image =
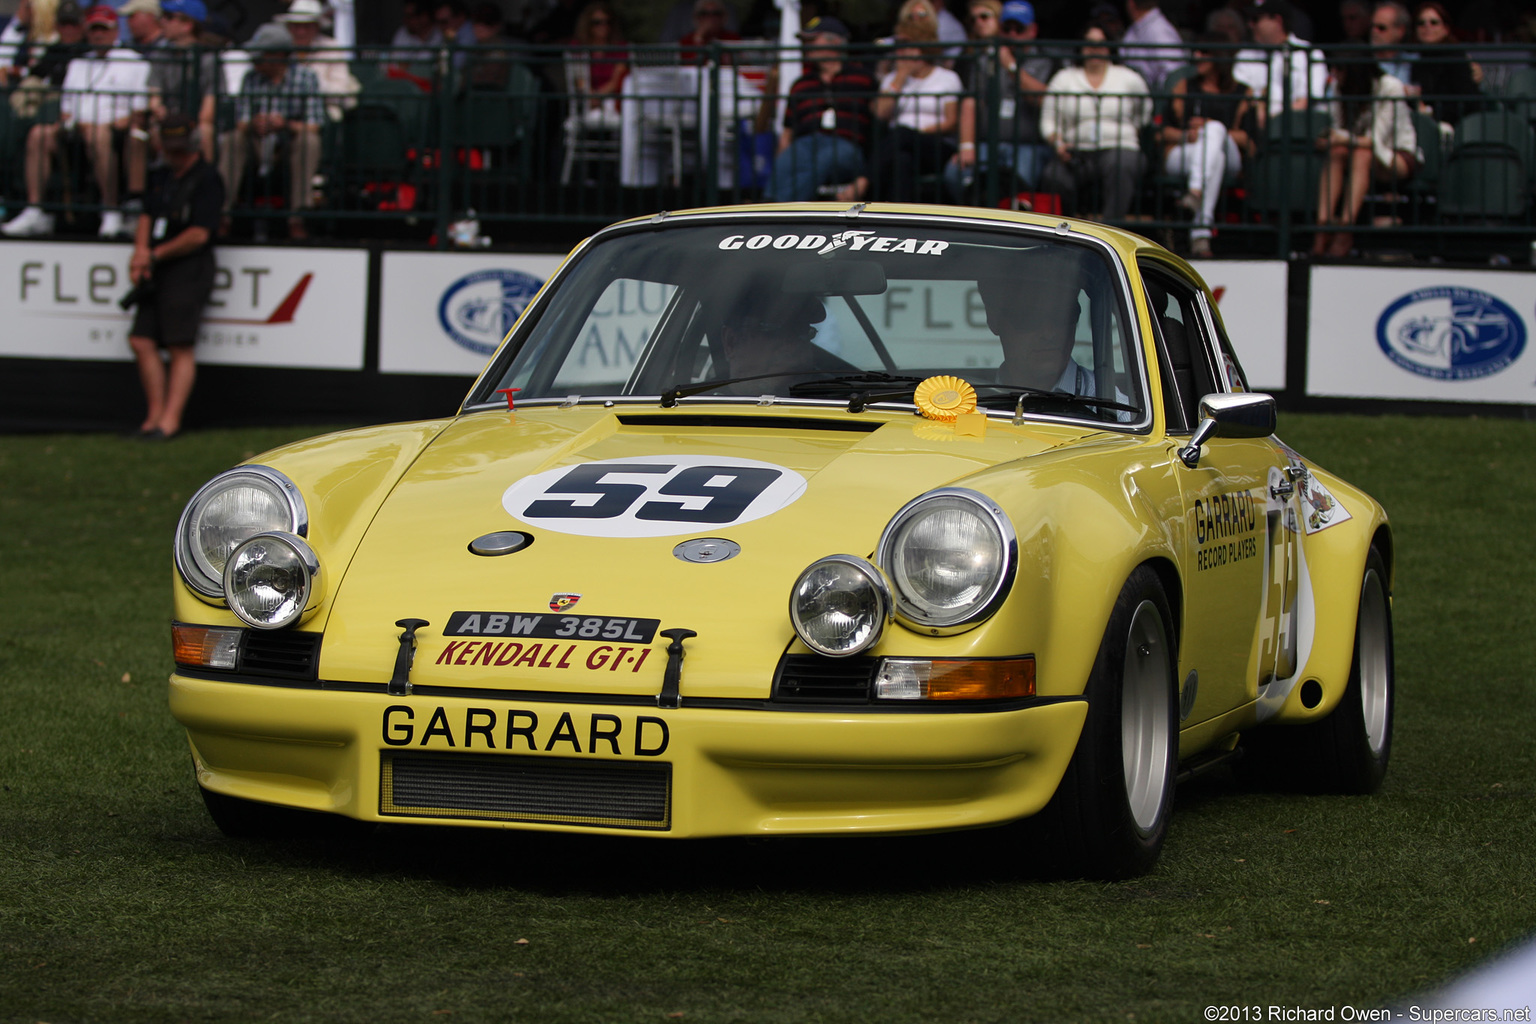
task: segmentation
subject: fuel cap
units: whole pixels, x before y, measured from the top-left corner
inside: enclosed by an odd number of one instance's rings
[[[513,553],[526,547],[532,543],[533,537],[529,534],[517,531],[500,531],[483,535],[470,542],[469,550],[477,555],[488,556],[495,556]]]
[[[679,544],[672,550],[675,557],[686,562],[697,563],[712,563],[728,560],[740,553],[740,546],[731,540],[719,538],[703,538],[689,540]]]

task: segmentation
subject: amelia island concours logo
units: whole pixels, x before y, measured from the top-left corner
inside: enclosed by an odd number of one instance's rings
[[[445,290],[438,306],[439,324],[454,343],[478,355],[491,356],[518,317],[544,284],[543,280],[514,270],[493,269],[475,272],[460,278]]]
[[[1420,289],[1403,296],[1387,308],[1377,322],[1377,340],[1385,355],[1403,369],[1430,378],[1450,381],[1479,379],[1502,372],[1520,356],[1526,344],[1526,326],[1518,313],[1503,301],[1485,292],[1465,287],[1439,286]]]

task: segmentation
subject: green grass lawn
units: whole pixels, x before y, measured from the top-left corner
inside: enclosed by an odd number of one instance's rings
[[[1026,853],[974,835],[895,840],[654,842],[441,829],[380,831],[366,846],[234,842],[216,833],[194,791],[186,742],[166,709],[171,531],[186,498],[214,472],[301,431],[200,432],[161,446],[97,436],[0,437],[0,1021],[135,1021],[1201,1021],[1205,1005],[1376,1006],[1410,999],[1536,928],[1532,734],[1536,732],[1536,528],[1536,425],[1524,421],[1293,416],[1281,420],[1284,440],[1382,499],[1394,520],[1399,558],[1395,601],[1399,695],[1395,753],[1384,791],[1371,798],[1297,796],[1246,789],[1221,772],[1180,787],[1171,839],[1151,876],[1119,884],[1032,881]]]

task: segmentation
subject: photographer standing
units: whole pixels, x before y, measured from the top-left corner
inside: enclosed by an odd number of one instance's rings
[[[145,440],[164,440],[177,435],[195,377],[194,347],[206,303],[212,290],[216,268],[213,245],[223,206],[224,186],[217,170],[200,156],[196,122],[183,114],[172,114],[162,122],[159,135],[165,164],[151,172],[144,213],[139,217],[129,272],[138,301],[129,341],[135,355],[149,410],[136,436]],[[159,348],[169,351],[169,366],[163,361]]]

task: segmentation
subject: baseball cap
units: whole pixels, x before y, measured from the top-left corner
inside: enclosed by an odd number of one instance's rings
[[[162,148],[169,150],[179,150],[184,151],[192,148],[192,139],[196,126],[192,118],[184,114],[170,114],[160,124],[160,140]]]
[[[160,5],[162,13],[166,15],[179,14],[201,24],[207,20],[207,8],[204,0],[162,0]]]
[[[830,16],[817,16],[806,22],[802,27],[799,34],[802,38],[824,34],[836,35],[846,40],[851,39],[851,34],[846,25],[836,17]]]
[[[159,0],[128,0],[118,8],[118,13],[123,16],[127,16],[137,13],[145,13],[154,15],[158,17],[162,15],[162,8]]]
[[[303,23],[317,23],[322,20],[324,11],[321,3],[317,0],[293,0],[288,9],[285,13],[277,15],[274,20],[286,23],[298,22]]]
[[[1033,5],[1026,0],[1008,0],[1003,4],[1000,22],[1015,21],[1027,26],[1035,23],[1036,19]]]
[[[103,4],[99,4],[90,8],[86,13],[84,21],[87,26],[94,25],[109,25],[115,27],[118,23],[118,16],[116,11],[112,8]]]
[[[56,8],[55,19],[56,23],[76,25],[82,24],[84,16],[80,6],[73,0],[65,0]]]

